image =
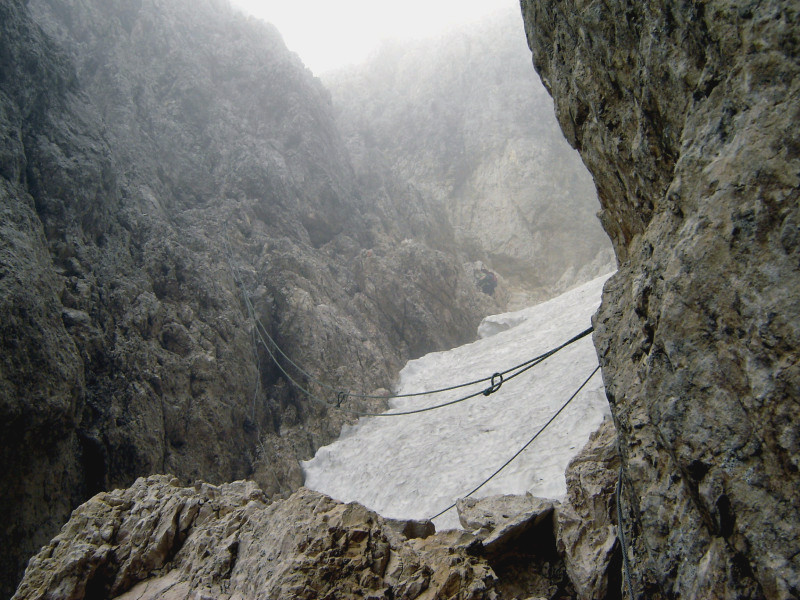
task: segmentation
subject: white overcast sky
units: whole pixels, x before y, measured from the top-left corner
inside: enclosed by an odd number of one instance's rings
[[[401,40],[431,37],[454,26],[476,21],[494,12],[519,5],[519,0],[231,0],[234,5],[277,26],[289,48],[300,56],[303,61],[316,75],[345,65],[363,61],[379,44],[382,39],[391,38]]]

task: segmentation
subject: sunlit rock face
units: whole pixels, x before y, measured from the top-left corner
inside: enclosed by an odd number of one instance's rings
[[[622,266],[606,286],[602,306],[595,320],[595,339],[617,429],[623,465],[623,525],[629,538],[634,593],[641,598],[788,598],[800,595],[800,512],[797,507],[800,425],[798,349],[800,345],[800,129],[800,28],[796,2],[708,2],[683,4],[521,1],[534,63],[554,98],[561,128],[596,178],[604,223]]]
[[[324,76],[326,85],[331,89],[336,117],[361,176],[379,163],[402,181],[411,182],[446,211],[456,229],[458,245],[474,260],[482,260],[501,275],[511,288],[528,298],[546,299],[608,271],[615,260],[597,218],[597,200],[593,184],[577,153],[567,145],[555,121],[551,100],[531,68],[523,35],[523,22],[517,9],[436,39],[404,45],[387,43],[365,64]]]
[[[443,212],[430,209],[414,190],[398,187],[378,198],[359,184],[334,122],[328,93],[286,48],[274,28],[233,13],[226,1],[11,0],[0,3],[0,438],[0,502],[6,508],[0,553],[0,596],[9,597],[26,559],[55,533],[78,502],[105,488],[130,484],[137,475],[169,471],[185,482],[200,478],[213,482],[252,476],[271,494],[287,493],[303,482],[298,462],[337,436],[343,419],[311,405],[271,363],[244,305],[241,282],[258,318],[294,360],[333,386],[367,392],[387,386],[406,359],[467,341],[483,315],[497,311],[493,298],[479,292],[452,250],[453,232]],[[327,391],[308,385],[319,396]]]

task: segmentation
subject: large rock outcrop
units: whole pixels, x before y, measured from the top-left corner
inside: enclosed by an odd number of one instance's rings
[[[609,270],[614,261],[610,246],[596,218],[597,201],[591,179],[576,152],[565,142],[552,113],[550,97],[529,66],[519,11],[501,11],[481,22],[424,42],[403,44],[386,42],[365,64],[326,75],[324,81],[331,91],[337,120],[361,178],[381,164],[401,181],[411,182],[446,211],[457,232],[457,241],[473,261],[481,260],[497,271],[517,294],[512,300],[516,309],[547,298]]]
[[[99,597],[144,600],[150,598],[312,598],[324,597],[501,599],[524,598],[619,598],[620,549],[616,541],[614,494],[618,462],[613,424],[607,420],[570,464],[567,471],[569,494],[563,503],[528,495],[462,499],[456,506],[465,531],[454,530],[436,533],[432,521],[387,520],[355,503],[343,504],[304,487],[287,499],[272,501],[251,481],[214,486],[201,482],[182,488],[177,478],[162,475],[139,479],[128,489],[101,493],[76,509],[62,531],[31,560],[14,600],[49,598],[79,600]]]
[[[613,242],[621,266],[607,284],[594,335],[617,430],[623,465],[623,526],[628,535],[634,593],[638,598],[790,598],[800,596],[800,516],[798,505],[800,441],[800,151],[800,11],[795,1],[712,1],[682,3],[521,0],[534,65],[554,97],[558,119],[570,143],[578,149],[594,177],[602,207],[602,221]]]
[[[164,475],[138,480],[131,488],[97,495],[78,509],[59,535],[32,560],[13,600],[108,598],[123,600],[182,600],[191,598],[244,599],[258,598],[295,599],[339,598],[488,600],[497,597],[493,589],[496,577],[486,561],[469,553],[472,536],[454,533],[420,539],[409,539],[400,532],[403,523],[389,522],[360,505],[340,503],[304,487],[287,499],[270,503],[254,483],[241,481],[216,487],[206,484],[184,489]]]
[[[562,555],[568,575],[580,600],[609,600],[619,597],[621,577],[621,551],[617,538],[616,485],[618,477],[619,455],[616,444],[616,430],[609,419],[593,435],[581,451],[570,463],[566,471],[567,495],[556,508],[554,519],[558,553]]]
[[[199,478],[215,483],[250,476],[272,494],[288,494],[303,482],[298,459],[310,458],[317,447],[335,438],[345,418],[311,403],[289,383],[255,339],[256,328],[242,293],[267,331],[307,372],[333,386],[364,392],[391,385],[393,376],[408,358],[466,341],[495,302],[478,291],[453,250],[453,231],[443,213],[428,210],[422,197],[408,187],[377,196],[359,184],[334,122],[328,93],[286,48],[275,28],[234,13],[226,1],[11,0],[0,3],[0,463],[0,503],[8,510],[0,531],[0,596],[9,596],[27,558],[53,535],[78,503],[102,490],[130,484],[138,475],[170,471],[186,483]],[[292,369],[291,375],[325,400],[331,394]]]

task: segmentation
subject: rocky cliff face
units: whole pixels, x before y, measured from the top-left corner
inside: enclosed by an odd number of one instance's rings
[[[360,173],[378,164],[404,182],[410,182],[446,211],[456,229],[458,242],[473,260],[482,260],[499,273],[510,288],[522,293],[517,303],[546,298],[600,274],[614,263],[610,248],[596,217],[597,201],[591,179],[576,153],[566,144],[553,116],[552,103],[526,59],[520,12],[514,10],[437,39],[406,45],[386,43],[367,64],[326,76],[325,83],[331,89],[336,116]]]
[[[343,505],[305,487],[286,500],[271,503],[253,482],[236,482],[217,487],[206,484],[184,489],[164,475],[138,480],[130,489],[100,494],[82,506],[45,551],[35,557],[14,599],[62,598],[75,600],[94,597],[149,600],[179,600],[202,597],[225,599],[264,598],[395,598],[404,600],[442,598],[493,599],[495,575],[485,560],[474,555],[475,539],[460,532],[421,539],[413,536],[414,523],[389,522],[358,504]]]
[[[639,598],[787,598],[800,596],[800,512],[797,507],[800,447],[799,363],[800,328],[800,149],[797,122],[800,112],[800,15],[795,1],[693,3],[547,2],[521,1],[534,63],[554,98],[560,125],[595,177],[602,208],[602,219],[622,266],[608,284],[595,323],[595,340],[617,429],[623,465],[623,526],[628,535],[634,593]]]
[[[570,493],[564,504],[527,495],[461,500],[457,507],[464,530],[437,532],[430,521],[390,521],[355,503],[343,504],[303,487],[285,500],[270,501],[254,483],[241,481],[217,486],[199,482],[193,487],[182,487],[177,479],[161,475],[138,480],[128,489],[100,493],[76,509],[60,533],[31,560],[13,600],[115,598],[127,600],[210,598],[251,599],[336,598],[490,600],[521,598],[616,598],[619,574],[619,549],[615,542],[613,491],[618,460],[613,426],[608,421],[567,468]]]
[[[62,0],[10,0],[0,5],[0,213],[0,502],[6,507],[0,555],[0,594],[8,596],[28,556],[51,537],[77,503],[105,488],[130,484],[137,475],[169,471],[184,481],[254,478],[271,494],[289,493],[303,482],[297,461],[337,435],[344,418],[310,403],[272,363],[246,306],[294,360],[330,385],[364,392],[387,386],[407,358],[465,341],[494,303],[478,290],[453,253],[453,228],[410,189],[393,189],[378,196],[361,188],[336,129],[327,92],[285,47],[275,29],[233,13],[224,0],[123,2]],[[292,371],[314,394],[328,393]]]

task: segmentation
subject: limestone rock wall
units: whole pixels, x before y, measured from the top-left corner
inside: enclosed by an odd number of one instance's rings
[[[403,523],[390,523],[358,504],[342,504],[304,487],[288,499],[270,503],[254,483],[241,481],[219,486],[204,484],[184,489],[164,475],[137,480],[131,488],[97,495],[78,509],[59,535],[33,559],[13,600],[31,600],[57,597],[66,600],[101,597],[129,600],[179,600],[202,597],[243,600],[252,598],[301,599],[362,597],[406,600],[439,598],[494,599],[495,576],[486,561],[468,553],[469,535],[409,539],[400,533]]]
[[[308,401],[271,362],[243,300],[246,292],[258,319],[294,360],[328,384],[362,392],[388,387],[407,358],[470,340],[481,317],[497,309],[492,299],[480,293],[452,250],[452,229],[443,214],[429,213],[413,191],[393,187],[378,198],[359,183],[333,120],[329,94],[284,45],[275,28],[234,13],[227,1],[10,0],[0,4],[0,503],[8,510],[0,528],[0,597],[11,593],[29,556],[55,533],[75,506],[95,493],[154,472],[171,472],[187,484],[199,478],[214,483],[252,476],[271,495],[288,494],[303,482],[298,460],[310,458],[317,447],[334,439],[346,418]],[[292,374],[320,397],[329,393],[293,370]]]
[[[621,549],[617,539],[616,484],[618,478],[619,458],[616,445],[616,432],[611,421],[605,421],[570,463],[566,471],[567,495],[557,507],[555,514],[555,534],[559,553],[564,557],[566,570],[580,600],[600,600],[620,597],[621,567]]]
[[[800,596],[800,513],[798,506],[800,439],[800,229],[800,17],[796,1],[682,3],[521,0],[534,65],[553,96],[560,125],[593,174],[602,207],[602,219],[620,261],[620,270],[607,284],[595,324],[595,340],[617,429],[623,466],[623,525],[629,536],[635,595],[641,598],[788,598]]]

